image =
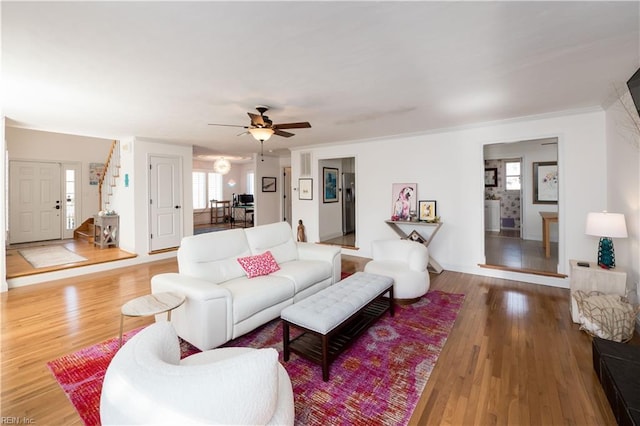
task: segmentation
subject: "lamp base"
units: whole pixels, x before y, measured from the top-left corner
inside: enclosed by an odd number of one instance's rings
[[[599,242],[598,253],[598,265],[603,268],[607,269],[611,269],[615,268],[615,256],[613,242],[611,238],[606,237],[602,237]]]

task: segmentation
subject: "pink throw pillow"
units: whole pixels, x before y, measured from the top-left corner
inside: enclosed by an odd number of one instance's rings
[[[253,278],[258,276],[267,275],[280,269],[280,268],[269,250],[259,255],[242,257],[237,259],[249,278]]]

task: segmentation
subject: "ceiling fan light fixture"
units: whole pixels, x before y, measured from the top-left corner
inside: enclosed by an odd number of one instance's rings
[[[223,158],[219,158],[214,162],[213,167],[214,172],[223,175],[227,174],[230,170],[231,166],[230,162],[227,159]]]
[[[259,141],[266,141],[274,134],[274,130],[270,128],[264,128],[256,127],[258,128],[253,128],[249,129],[249,131],[254,138]]]

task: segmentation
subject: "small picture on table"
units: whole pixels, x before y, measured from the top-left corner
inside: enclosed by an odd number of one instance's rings
[[[436,217],[436,200],[419,200],[419,221],[434,221]]]
[[[416,231],[417,230],[413,230],[407,237],[406,239],[417,242],[421,244],[423,244],[427,241],[422,237],[423,236]]]

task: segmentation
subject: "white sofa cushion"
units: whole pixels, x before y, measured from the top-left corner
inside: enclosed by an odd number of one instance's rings
[[[293,281],[296,294],[322,281],[332,277],[333,268],[329,262],[310,260],[299,260],[280,264],[280,270],[271,275],[286,277]]]
[[[245,272],[235,258],[251,255],[251,252],[243,229],[233,229],[225,231],[206,233],[183,238],[178,253],[178,261],[180,274],[207,280],[215,284],[239,277],[245,276]]]
[[[252,254],[260,254],[268,250],[270,250],[278,264],[298,259],[298,252],[296,243],[293,238],[291,227],[287,222],[279,222],[245,229],[246,238]]]
[[[268,275],[250,279],[245,277],[232,280],[219,284],[220,287],[225,288],[231,293],[233,302],[233,323],[237,324],[242,321],[263,310],[278,304],[289,299],[292,299],[295,293],[293,282],[287,278]]]

